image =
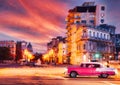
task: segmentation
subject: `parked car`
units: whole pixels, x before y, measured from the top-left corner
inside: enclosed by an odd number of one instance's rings
[[[109,76],[115,75],[117,72],[118,71],[114,68],[107,67],[102,64],[103,63],[93,62],[85,62],[83,63],[82,63],[78,66],[71,66],[67,67],[67,73],[70,77],[75,78],[78,76],[76,75],[83,76],[98,76],[100,78],[107,78]]]

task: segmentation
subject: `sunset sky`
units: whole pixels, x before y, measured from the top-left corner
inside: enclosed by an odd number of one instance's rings
[[[98,4],[102,4],[106,5],[107,9],[106,16],[106,20],[107,24],[113,25],[116,26],[116,33],[120,33],[120,28],[119,30],[120,24],[120,0],[0,0],[0,40],[13,40],[15,41],[20,40],[24,40],[31,43],[33,46],[33,50],[39,52],[44,52],[46,49],[46,44],[53,38],[58,36],[62,36],[65,37],[66,30],[65,27],[65,17],[67,16],[68,12],[68,10],[74,8],[75,6],[79,6],[82,5],[83,2],[88,1],[95,1],[97,5]]]

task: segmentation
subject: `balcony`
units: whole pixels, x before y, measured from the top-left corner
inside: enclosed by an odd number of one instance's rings
[[[82,35],[81,40],[88,40],[90,38],[87,36],[83,36]]]
[[[108,39],[106,39],[95,37],[85,35],[81,37],[81,40],[88,40],[101,42],[110,42],[111,44],[112,40]]]

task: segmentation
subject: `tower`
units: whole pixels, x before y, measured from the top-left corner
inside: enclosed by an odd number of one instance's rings
[[[33,49],[31,44],[30,42],[27,46],[27,50],[30,52],[33,52]]]

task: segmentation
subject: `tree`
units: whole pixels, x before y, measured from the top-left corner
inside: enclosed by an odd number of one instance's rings
[[[0,61],[3,62],[4,60],[8,60],[12,59],[10,55],[11,55],[10,50],[8,47],[0,47]]]

